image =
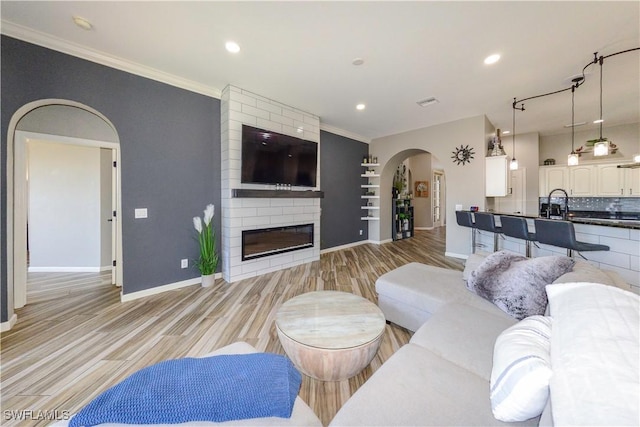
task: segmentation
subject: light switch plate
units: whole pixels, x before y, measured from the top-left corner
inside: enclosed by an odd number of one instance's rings
[[[142,218],[147,218],[148,216],[147,208],[136,208],[134,217],[137,219]]]

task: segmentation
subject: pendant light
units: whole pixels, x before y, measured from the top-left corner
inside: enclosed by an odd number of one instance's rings
[[[605,138],[602,137],[603,109],[603,92],[602,88],[603,84],[603,65],[604,59],[601,55],[598,60],[600,67],[600,117],[598,121],[599,123],[599,139],[594,143],[593,154],[595,156],[604,156],[609,154],[609,141]]]
[[[513,156],[511,161],[510,164],[510,170],[517,170],[518,168],[518,162],[515,155],[515,134],[516,130],[515,125],[515,113],[516,107],[515,109],[516,98],[514,98],[514,102],[512,110],[513,112],[512,134],[512,152]]]
[[[568,166],[575,166],[579,164],[579,156],[575,152],[574,147],[575,127],[574,123],[576,122],[574,117],[575,113],[575,101],[574,103],[576,85],[575,84],[571,86],[572,98],[572,102],[571,125],[571,152],[568,156]]]

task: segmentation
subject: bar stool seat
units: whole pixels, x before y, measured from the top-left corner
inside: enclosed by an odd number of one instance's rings
[[[568,221],[541,219],[534,219],[536,231],[536,240],[541,243],[563,248],[567,248],[567,256],[572,257],[574,251],[580,252],[593,251],[608,251],[610,248],[606,245],[576,241],[574,224]]]
[[[456,211],[456,221],[459,226],[467,227],[471,228],[472,240],[472,253],[475,253],[476,243],[476,227],[473,221],[472,213],[468,211]]]
[[[501,231],[504,235],[515,238],[525,240],[526,242],[526,257],[531,257],[531,242],[536,241],[536,234],[529,232],[526,219],[521,217],[505,216],[500,216],[501,227]]]
[[[498,250],[498,236],[501,232],[501,227],[497,227],[495,224],[495,219],[493,214],[481,212],[475,212],[474,215],[475,221],[475,225],[477,229],[486,231],[494,233],[494,246],[493,250],[494,252]]]

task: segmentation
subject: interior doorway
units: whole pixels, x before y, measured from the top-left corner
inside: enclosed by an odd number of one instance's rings
[[[112,263],[111,268],[112,282],[122,287],[122,226],[120,221],[121,203],[120,145],[118,135],[114,127],[108,119],[94,109],[73,101],[63,100],[41,100],[25,105],[14,114],[9,124],[7,156],[8,196],[8,205],[14,208],[7,211],[7,260],[9,284],[8,293],[10,324],[15,323],[16,317],[12,310],[26,305],[27,265],[27,219],[28,215],[27,150],[28,141],[51,141],[51,135],[55,135],[55,143],[106,149],[111,153],[112,175],[112,217],[109,225],[111,229],[111,253]]]
[[[433,174],[433,222],[433,227],[441,227],[446,225],[445,220],[446,216],[444,210],[444,206],[446,206],[444,198],[445,194],[444,181],[444,171],[440,170],[436,170]]]
[[[98,285],[115,284],[113,272],[115,229],[113,218],[116,197],[114,191],[115,168],[113,167],[114,149],[99,147],[97,141],[90,145],[74,139],[62,139],[56,135],[44,135],[18,131],[15,138],[25,140],[27,171],[27,260],[28,264],[27,283],[27,303],[46,298],[54,298],[65,293],[80,292],[94,288]],[[105,140],[101,145],[109,145]]]
[[[509,194],[505,197],[496,197],[496,209],[498,212],[518,214],[519,215],[524,214],[525,210],[525,202],[527,197],[526,190],[526,168],[520,168],[518,169],[509,171],[510,176],[509,187]]]

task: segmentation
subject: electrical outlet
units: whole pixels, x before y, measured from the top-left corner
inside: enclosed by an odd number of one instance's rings
[[[359,235],[362,236],[363,235],[363,231],[361,228],[359,231]]]
[[[188,268],[188,259],[181,259],[181,268]]]

